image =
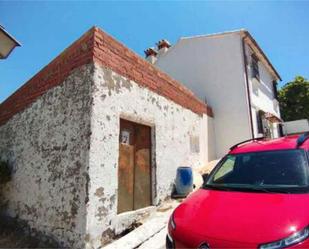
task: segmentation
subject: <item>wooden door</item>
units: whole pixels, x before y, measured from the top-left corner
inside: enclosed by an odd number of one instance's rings
[[[151,131],[150,127],[142,125],[137,125],[135,128],[135,157],[134,180],[134,209],[142,208],[151,205]]]
[[[121,119],[120,124],[119,151],[118,189],[118,213],[139,209],[151,205],[151,128],[147,126]]]
[[[134,126],[129,122],[122,120],[121,119],[120,124],[119,152],[118,185],[118,213],[133,210],[133,194],[134,188],[133,184],[134,180],[134,152],[135,154],[134,147]]]

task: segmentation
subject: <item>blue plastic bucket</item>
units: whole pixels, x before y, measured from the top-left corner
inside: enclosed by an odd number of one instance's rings
[[[177,170],[176,178],[175,182],[175,186],[177,194],[186,196],[187,195],[193,190],[193,177],[192,168],[190,167],[179,167]]]

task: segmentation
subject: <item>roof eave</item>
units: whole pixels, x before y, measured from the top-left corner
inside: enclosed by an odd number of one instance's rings
[[[248,38],[252,43],[258,51],[263,58],[267,64],[272,73],[275,77],[278,80],[282,81],[282,79],[281,77],[272,64],[266,55],[256,41],[252,36],[247,30],[243,30],[241,31],[243,34],[243,38]]]
[[[0,25],[0,30],[6,34],[7,36],[8,37],[14,42],[16,46],[21,46],[21,43],[14,38],[11,34],[6,31],[4,27]]]

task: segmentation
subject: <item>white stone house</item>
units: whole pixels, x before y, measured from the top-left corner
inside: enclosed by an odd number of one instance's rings
[[[216,147],[216,153],[219,158],[228,152],[229,147],[240,141],[261,136],[278,137],[281,131],[280,124],[280,112],[277,97],[276,83],[281,80],[279,75],[255,40],[248,31],[240,30],[231,32],[180,38],[171,48],[167,41],[163,40],[158,43],[158,53],[153,53],[148,56],[148,60],[177,80],[181,81],[201,99],[211,105],[215,114],[214,121]]]
[[[12,180],[4,186],[2,202],[6,202],[5,214],[25,221],[32,229],[51,237],[59,242],[61,246],[75,248],[97,248],[103,245],[115,235],[130,225],[138,214],[149,207],[157,205],[170,196],[177,167],[185,165],[194,167],[203,165],[212,159],[211,148],[214,143],[212,127],[213,114],[211,108],[194,96],[191,91],[134,53],[98,28],[92,28],[51,62],[0,105],[0,160],[7,161],[12,170]]]

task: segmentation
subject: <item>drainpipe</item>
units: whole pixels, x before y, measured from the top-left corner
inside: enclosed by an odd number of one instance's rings
[[[249,109],[249,113],[250,127],[252,139],[256,138],[254,137],[253,122],[252,114],[251,101],[251,97],[249,85],[249,79],[247,67],[247,59],[245,49],[245,43],[244,39],[247,37],[245,35],[242,39],[243,58],[244,64],[245,78],[245,82],[247,93],[247,97]]]

